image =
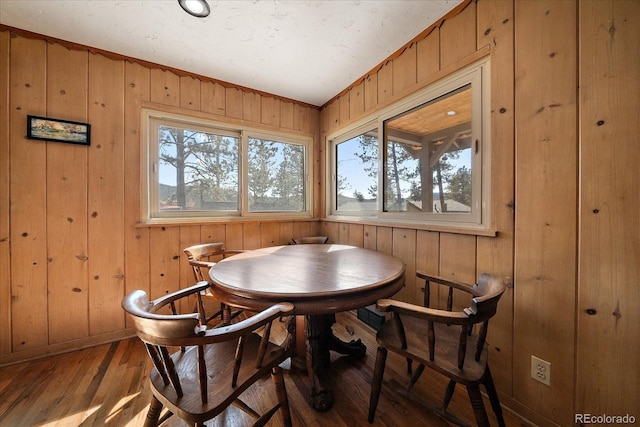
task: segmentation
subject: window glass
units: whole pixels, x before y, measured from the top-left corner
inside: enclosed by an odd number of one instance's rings
[[[472,122],[471,117],[472,105],[471,84],[456,90],[385,121],[385,177],[384,211],[389,212],[425,212],[438,214],[447,213],[471,214],[472,210]]]
[[[371,131],[361,134],[342,142],[336,144],[336,210],[355,211],[376,211],[378,194],[378,143],[377,128]]]
[[[281,142],[254,137],[248,137],[248,186],[249,194],[248,207],[250,212],[289,211],[305,211],[305,149],[303,145]]]
[[[196,130],[178,126],[160,125],[158,129],[158,142],[159,146],[157,195],[158,211],[239,211],[238,189],[239,179],[239,137]]]
[[[142,112],[143,130],[143,147],[141,168],[143,184],[141,199],[142,221],[152,223],[232,220],[241,217],[264,218],[308,218],[312,216],[312,190],[308,184],[313,140],[311,136],[292,135],[282,132],[266,132],[259,129],[227,124],[196,117],[144,108]]]

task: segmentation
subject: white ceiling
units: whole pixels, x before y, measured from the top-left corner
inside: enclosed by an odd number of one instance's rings
[[[327,0],[323,1],[289,0],[209,0],[211,15],[203,19],[187,15],[175,0],[0,0],[0,23],[25,30],[121,54],[318,106],[322,105],[380,63],[460,3],[463,0]]]

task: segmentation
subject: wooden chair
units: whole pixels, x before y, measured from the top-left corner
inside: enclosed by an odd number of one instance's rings
[[[488,365],[486,338],[490,318],[496,313],[498,301],[507,287],[499,277],[488,274],[481,274],[477,284],[473,286],[418,272],[417,276],[425,281],[424,307],[388,299],[378,300],[377,307],[380,311],[391,312],[391,319],[384,323],[377,333],[378,348],[372,384],[368,421],[373,422],[379,398],[388,350],[407,358],[408,375],[412,375],[406,389],[407,393],[427,367],[449,378],[442,406],[438,411],[445,419],[462,425],[459,419],[446,411],[453,395],[456,383],[460,383],[466,386],[478,426],[489,426],[489,420],[481,397],[480,384],[485,387],[492,407],[500,426],[505,425],[499,400]],[[448,288],[446,310],[429,308],[430,292],[430,282]],[[458,295],[466,295],[468,307],[454,312],[454,288]],[[412,373],[412,361],[420,365]],[[479,324],[479,330],[473,333],[475,324]]]
[[[308,236],[310,237],[306,237],[296,238],[292,239],[292,244],[323,244],[327,243],[329,239],[328,238],[327,236]]]
[[[220,260],[245,251],[239,250],[227,250],[222,242],[214,242],[195,245],[188,247],[183,250],[188,257],[188,261],[193,271],[194,277],[196,282],[205,281],[209,282],[208,270]],[[233,311],[231,307],[219,301],[220,306],[220,310],[210,316],[208,320],[209,322],[216,318],[220,318],[220,325],[225,325],[229,324],[238,316],[242,313],[242,309]],[[204,296],[211,299],[215,299],[210,291]]]
[[[132,317],[138,336],[145,344],[154,366],[149,376],[152,396],[144,427],[157,426],[174,414],[196,426],[204,426],[204,422],[215,417],[232,404],[256,418],[255,426],[263,426],[279,409],[285,425],[291,426],[291,419],[282,370],[278,365],[290,357],[290,351],[269,341],[272,321],[294,309],[291,303],[277,304],[243,321],[221,328],[207,329],[205,313],[173,314],[177,301],[192,295],[199,296],[210,285],[204,281],[195,285],[150,301],[144,291],[136,290],[127,295],[122,302],[123,309]],[[272,377],[277,404],[261,415],[240,400],[241,394],[270,371]],[[168,410],[162,416],[163,406]],[[262,336],[255,332],[260,329]],[[170,353],[174,347],[177,351]]]

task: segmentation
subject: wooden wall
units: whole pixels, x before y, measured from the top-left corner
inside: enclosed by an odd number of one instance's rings
[[[316,233],[317,221],[211,223],[190,225],[140,226],[140,109],[142,105],[272,130],[281,130],[318,139],[319,108],[224,84],[90,51],[79,46],[69,46],[5,30],[0,32],[1,87],[0,192],[0,278],[0,363],[7,363],[93,344],[129,335],[120,303],[126,292],[142,287],[157,296],[191,283],[193,279],[182,248],[205,241],[225,241],[228,248],[252,248],[287,243],[292,238]],[[26,114],[88,122],[92,125],[91,146],[44,142],[26,139]],[[317,170],[313,184],[318,187],[319,177]]]
[[[0,364],[107,341],[128,334],[119,302],[125,292],[140,287],[159,295],[191,281],[181,248],[204,240],[225,240],[229,248],[252,248],[285,242],[293,236],[321,233],[336,241],[381,250],[398,255],[407,264],[407,286],[397,297],[416,302],[421,294],[414,275],[417,268],[470,282],[483,270],[503,275],[511,281],[490,332],[490,356],[493,374],[504,404],[540,425],[573,425],[575,413],[640,416],[639,315],[632,305],[640,299],[640,253],[638,145],[640,100],[640,2],[633,0],[547,0],[525,1],[482,0],[465,2],[464,7],[437,23],[325,105],[321,111],[267,95],[163,69],[0,31]],[[316,136],[314,186],[323,191],[324,137],[485,55],[492,56],[492,212],[497,238],[376,224],[321,221],[240,223],[139,227],[139,106],[160,104],[163,108],[191,110],[196,114]],[[91,148],[25,140],[26,113],[89,121],[94,128]],[[550,388],[529,378],[531,354],[552,362],[552,380]]]
[[[504,403],[539,425],[573,425],[574,413],[640,415],[640,370],[638,360],[640,341],[640,316],[632,306],[640,294],[640,227],[638,219],[640,173],[632,166],[640,158],[639,129],[640,71],[640,3],[636,1],[599,0],[585,1],[480,1],[468,3],[461,12],[449,17],[406,46],[340,94],[323,108],[321,122],[323,137],[395,101],[485,54],[491,56],[492,82],[492,214],[498,234],[496,238],[366,224],[324,221],[321,229],[335,241],[359,245],[393,253],[407,262],[407,286],[398,297],[418,303],[421,285],[412,276],[417,268],[469,281],[485,270],[513,278],[513,286],[502,299],[490,335],[492,371]],[[532,354],[552,363],[551,387],[530,379],[530,362]]]

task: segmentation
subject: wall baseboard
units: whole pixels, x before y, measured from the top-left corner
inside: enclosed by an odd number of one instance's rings
[[[135,329],[125,329],[96,336],[84,338],[51,345],[3,355],[0,355],[0,367],[48,357],[71,352],[82,349],[125,339],[135,337]]]

